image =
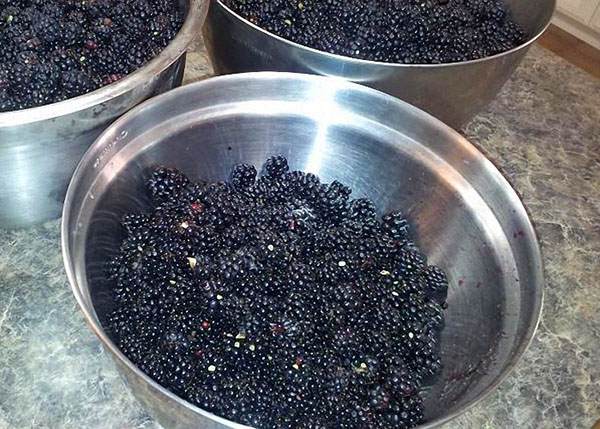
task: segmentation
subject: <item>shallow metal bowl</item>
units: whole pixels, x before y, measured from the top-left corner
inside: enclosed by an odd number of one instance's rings
[[[451,64],[413,65],[385,63],[355,59],[323,52],[288,41],[264,30],[233,12],[219,0],[212,0],[204,30],[205,42],[216,73],[222,74],[269,70],[319,74],[340,77],[372,87],[404,100],[432,114],[458,130],[493,99],[524,57],[530,46],[546,29],[554,12],[556,0],[504,0],[511,10],[515,21],[520,24],[527,34],[527,39],[523,44],[504,53],[481,59]]]
[[[339,180],[353,188],[353,197],[370,196],[382,211],[402,209],[416,229],[416,240],[432,261],[446,269],[451,281],[446,327],[442,339],[444,371],[426,393],[426,427],[451,419],[490,393],[510,372],[532,338],[540,315],[543,291],[542,265],[536,236],[523,205],[504,177],[480,152],[456,132],[423,111],[383,93],[339,79],[297,74],[264,72],[219,77],[179,88],[144,103],[115,122],[91,147],[76,170],[68,191],[63,214],[62,235],[64,262],[76,298],[87,319],[141,403],[164,427],[201,428],[238,428],[242,427],[206,412],[174,396],[147,377],[120,352],[103,328],[104,315],[115,306],[106,278],[105,263],[116,252],[124,233],[118,222],[124,213],[146,211],[150,204],[144,185],[151,167],[157,164],[174,166],[196,179],[225,180],[236,163],[247,162],[260,166],[269,155],[284,154],[293,168],[316,173],[325,181]]]
[[[155,58],[138,70],[115,83],[78,97],[45,106],[17,111],[0,113],[0,182],[4,184],[0,188],[0,228],[19,227],[58,217],[61,211],[67,185],[80,159],[91,144],[111,122],[144,100],[180,85],[184,73],[186,51],[196,36],[205,18],[208,7],[207,0],[178,0],[187,17],[182,28],[173,41]]]

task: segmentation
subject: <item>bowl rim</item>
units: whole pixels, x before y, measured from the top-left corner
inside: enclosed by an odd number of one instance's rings
[[[189,7],[182,26],[176,35],[160,53],[144,65],[116,82],[101,87],[93,91],[66,100],[30,108],[5,112],[0,112],[0,128],[7,125],[7,127],[46,120],[67,115],[84,110],[108,101],[144,84],[176,62],[186,51],[197,36],[197,29],[202,23],[208,11],[209,0],[186,0]]]
[[[357,58],[331,53],[310,47],[284,38],[266,30],[241,16],[224,4],[222,0],[210,0],[211,4],[216,4],[222,8],[229,16],[249,26],[256,31],[264,35],[269,36],[291,47],[309,52],[316,55],[320,55],[333,60],[346,62],[357,65],[386,67],[393,68],[423,68],[456,67],[476,64],[501,58],[510,55],[530,46],[545,32],[550,25],[552,17],[556,8],[557,0],[550,0],[552,5],[551,11],[544,25],[524,42],[509,50],[493,55],[471,60],[458,62],[433,64],[429,63],[412,63],[408,64],[402,63],[382,62]]]
[[[77,185],[86,168],[93,165],[95,150],[104,146],[106,138],[111,139],[111,129],[118,127],[157,101],[171,97],[176,98],[182,93],[194,89],[201,92],[203,88],[232,80],[282,78],[318,81],[325,80],[341,89],[374,95],[387,102],[403,105],[406,110],[423,115],[424,119],[432,126],[457,140],[461,146],[473,153],[488,166],[487,171],[499,181],[525,213],[525,236],[530,237],[531,251],[531,268],[536,273],[537,285],[527,328],[522,335],[524,339],[515,350],[506,366],[493,382],[486,387],[480,395],[470,400],[450,413],[419,425],[416,429],[427,429],[437,427],[454,419],[489,397],[513,372],[525,352],[533,341],[541,320],[545,292],[544,265],[538,233],[531,219],[530,212],[525,205],[521,196],[513,187],[506,175],[487,157],[486,153],[458,132],[430,114],[406,102],[380,91],[370,88],[336,77],[286,72],[262,71],[218,76],[196,82],[177,88],[145,101],[122,116],[98,137],[85,154],[78,165],[68,187],[61,220],[61,245],[64,266],[71,289],[86,321],[106,349],[121,363],[151,386],[153,390],[158,391],[181,406],[232,429],[260,429],[240,424],[207,411],[178,396],[155,381],[130,360],[108,336],[99,321],[96,323],[95,308],[87,305],[81,293],[75,272],[69,247],[71,210],[76,195]]]

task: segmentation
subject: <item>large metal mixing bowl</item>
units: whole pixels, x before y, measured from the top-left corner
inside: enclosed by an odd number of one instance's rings
[[[182,28],[173,41],[155,58],[138,70],[118,82],[69,100],[40,107],[17,111],[0,113],[0,224],[0,228],[19,227],[59,217],[68,183],[80,159],[91,144],[111,122],[144,100],[181,84],[185,63],[186,51],[196,36],[205,18],[208,7],[207,0],[179,0],[181,7],[187,14]]]
[[[554,12],[556,0],[504,0],[512,10],[515,21],[521,25],[528,36],[525,43],[507,52],[482,59],[452,64],[420,65],[393,64],[354,59],[327,53],[306,47],[274,35],[235,14],[219,0],[212,0],[204,30],[205,42],[216,73],[222,74],[269,70],[319,74],[340,77],[383,91],[408,102],[428,112],[457,129],[467,122],[494,98],[522,60],[531,45],[546,29]]]
[[[193,178],[225,180],[234,164],[247,161],[258,166],[271,154],[284,154],[293,168],[313,172],[326,181],[339,180],[354,188],[354,197],[372,197],[382,211],[402,208],[417,230],[416,241],[423,247],[432,262],[446,268],[451,280],[446,328],[442,338],[444,372],[427,391],[426,407],[427,427],[447,421],[483,398],[505,378],[530,342],[540,315],[543,291],[542,265],[536,234],[517,195],[491,162],[456,132],[423,111],[383,93],[339,79],[297,74],[264,72],[218,77],[173,90],[141,105],[114,123],[86,153],[70,184],[63,213],[62,236],[64,263],[76,298],[88,322],[113,358],[138,399],[157,420],[169,428],[238,428],[242,427],[210,414],[174,396],[145,375],[123,355],[103,328],[104,315],[115,306],[110,284],[106,282],[105,261],[117,251],[124,232],[118,224],[122,213],[147,211],[150,202],[143,187],[151,166],[158,164],[176,166]]]

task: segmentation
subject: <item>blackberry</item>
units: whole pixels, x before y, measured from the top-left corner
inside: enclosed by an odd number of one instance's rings
[[[66,22],[62,28],[62,37],[64,46],[70,48],[76,46],[83,36],[84,31],[80,24],[76,22]],[[90,48],[89,41],[85,41],[85,46],[87,49],[97,49],[97,44],[98,43],[94,42],[94,47]]]
[[[409,225],[407,220],[400,211],[396,211],[387,214],[382,217],[383,229],[392,239],[397,240],[407,240],[409,236]]]
[[[163,167],[155,170],[148,182],[148,187],[153,198],[158,201],[164,201],[175,195],[189,184],[189,179],[177,170],[176,169]]]
[[[444,271],[440,268],[436,266],[430,266],[425,269],[422,275],[425,280],[426,288],[426,293],[431,297],[437,300],[441,303],[445,301],[447,294],[449,283],[446,275]]]
[[[290,192],[292,192],[300,198],[304,198],[310,200],[314,197],[319,188],[320,182],[319,178],[315,175],[311,173],[305,173],[298,171],[294,171],[285,175],[284,179],[289,183]]]
[[[384,62],[415,64],[422,63],[446,63],[466,61],[500,53],[515,47],[525,41],[525,33],[512,19],[510,12],[501,0],[483,1],[442,0],[424,1],[357,0],[351,1],[335,0],[323,1],[271,0],[266,3],[260,0],[226,0],[225,4],[235,12],[268,31],[300,44],[323,51],[356,58]]]
[[[375,205],[367,198],[350,201],[351,189],[337,181],[323,185],[317,176],[289,170],[284,157],[271,157],[263,167],[264,175],[256,180],[256,167],[245,163],[232,168],[231,183],[193,183],[175,168],[158,167],[146,183],[154,206],[149,213],[127,214],[121,219],[125,236],[118,253],[108,264],[107,272],[113,284],[116,308],[104,318],[122,351],[149,376],[179,396],[211,412],[243,424],[270,429],[291,427],[364,429],[415,426],[424,418],[420,385],[440,371],[440,331],[444,324],[443,309],[431,292],[439,292],[445,277],[438,267],[426,267],[426,258],[413,243],[397,244],[398,238],[407,236],[408,224],[399,211],[377,219]],[[140,3],[134,4],[144,14],[151,13]]]
[[[149,0],[130,5],[128,1],[120,0],[103,1],[19,0],[6,7],[6,2],[0,2],[0,87],[0,112],[30,108],[61,101],[84,94],[115,82],[143,65],[162,51],[175,36],[184,21],[176,2],[160,0]],[[47,70],[55,67],[59,68],[47,78]]]
[[[427,286],[427,290],[432,293],[446,292],[448,288],[448,281],[447,277],[445,273],[442,269],[437,266],[428,266],[423,275],[425,279]]]
[[[121,223],[126,229],[129,234],[133,234],[138,230],[145,227],[149,222],[152,216],[145,214],[127,214],[123,216]]]
[[[429,327],[435,330],[439,330],[443,329],[445,322],[444,314],[441,305],[434,301],[429,301],[431,302],[426,303],[425,312],[425,318],[424,323]]]
[[[316,198],[316,209],[322,220],[323,220],[331,224],[340,224],[343,218],[346,217],[349,210],[349,205],[348,200],[351,190],[338,182],[334,182],[328,186],[322,184]]]
[[[289,168],[286,158],[280,155],[276,156],[268,158],[264,166],[264,168],[267,177],[273,178],[280,177],[287,172]]]
[[[351,205],[351,210],[350,214],[351,218],[356,219],[362,221],[366,221],[375,220],[376,214],[376,209],[374,204],[371,200],[362,198],[354,200]]]
[[[69,70],[61,73],[61,88],[64,95],[70,98],[89,91],[93,89],[98,82],[95,82],[93,77],[80,70]]]
[[[327,188],[327,194],[335,198],[339,198],[344,200],[348,199],[352,191],[350,188],[337,181],[333,181]]]
[[[403,398],[413,396],[418,390],[419,384],[415,376],[410,371],[408,367],[401,361],[400,366],[391,367],[389,375],[386,376],[384,380],[384,384],[389,390],[391,394],[394,398]]]
[[[232,183],[235,188],[239,190],[250,188],[254,184],[257,174],[257,170],[253,165],[247,164],[240,164],[235,166],[232,172]]]
[[[414,427],[421,421],[423,414],[423,402],[420,396],[414,395],[403,400],[399,403],[399,407],[394,407],[393,411],[396,416],[398,416],[399,424],[405,427]]]
[[[49,20],[41,20],[37,22],[33,26],[32,31],[33,35],[39,39],[43,43],[52,44],[56,42],[61,36],[61,28],[59,22],[51,19]]]
[[[427,265],[427,261],[425,255],[418,249],[414,247],[410,247],[401,250],[398,258],[396,266],[401,276],[407,278],[421,274]]]

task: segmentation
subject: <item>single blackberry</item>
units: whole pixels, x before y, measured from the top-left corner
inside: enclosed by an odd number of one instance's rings
[[[338,182],[335,182],[330,185],[321,185],[320,190],[317,192],[315,204],[316,211],[323,222],[335,225],[342,223],[342,220],[346,217],[349,210],[349,205],[348,201],[349,195],[348,188]]]
[[[414,371],[419,374],[421,380],[425,380],[435,375],[441,371],[442,366],[440,357],[437,355],[419,351],[416,355],[412,360],[411,365]]]
[[[134,234],[138,230],[143,227],[147,226],[152,218],[152,216],[148,214],[127,214],[122,217],[121,223],[126,229],[128,234]]]
[[[435,301],[430,301],[425,304],[425,320],[422,321],[429,327],[435,330],[439,331],[443,329],[445,322],[444,314],[443,309],[440,304]]]
[[[336,180],[329,184],[327,191],[328,196],[335,198],[340,198],[346,200],[348,199],[352,191],[351,188],[348,187]]]
[[[425,255],[421,251],[414,247],[410,247],[401,250],[398,255],[396,262],[396,267],[401,276],[406,278],[418,275],[424,271],[427,265],[427,261]]]
[[[63,93],[69,98],[89,92],[97,87],[97,82],[95,82],[93,77],[83,71],[77,70],[69,70],[61,73],[61,88]]]
[[[72,47],[76,45],[80,41],[84,34],[84,30],[78,22],[67,22],[61,29],[63,42],[65,47]],[[98,48],[97,42],[93,42],[94,44],[93,49],[89,47],[91,45],[86,40],[86,48],[93,50]]]
[[[288,182],[291,193],[292,192],[299,198],[304,199],[307,201],[311,201],[314,197],[319,188],[320,182],[319,178],[315,175],[311,173],[305,173],[298,171],[293,171],[285,175],[284,180]]]
[[[174,168],[160,167],[155,170],[148,182],[148,187],[153,198],[158,201],[165,201],[171,197],[175,197],[177,193],[184,189],[189,183],[189,179],[180,172]]]
[[[376,214],[376,209],[374,204],[371,200],[364,198],[352,201],[350,214],[351,218],[356,219],[360,221],[371,221],[375,220]]]
[[[32,31],[33,35],[39,39],[42,43],[52,44],[58,41],[61,37],[62,30],[58,21],[51,19],[37,21],[33,26]]]
[[[407,366],[406,366],[402,360],[400,366],[392,366],[389,370],[389,375],[385,375],[384,384],[389,390],[391,394],[394,398],[403,398],[412,396],[418,391],[419,385],[418,381]]]
[[[392,415],[397,416],[397,420],[401,427],[405,427],[409,428],[417,426],[423,418],[423,413],[424,409],[423,405],[423,401],[419,395],[413,395],[399,402],[398,407],[394,407]]]
[[[384,232],[390,235],[391,238],[395,240],[403,240],[409,238],[409,226],[408,222],[401,212],[397,211],[386,214],[382,217],[383,227]]]
[[[449,285],[447,277],[444,271],[439,266],[428,266],[424,271],[422,275],[425,280],[426,288],[426,294],[442,303],[445,301],[447,294]]]
[[[286,158],[280,155],[279,155],[268,158],[263,167],[267,177],[274,178],[280,177],[286,173],[289,169],[288,164]]]
[[[257,170],[253,165],[247,164],[239,164],[234,167],[232,173],[232,183],[235,188],[239,190],[247,189],[251,187],[254,183],[257,175]]]

